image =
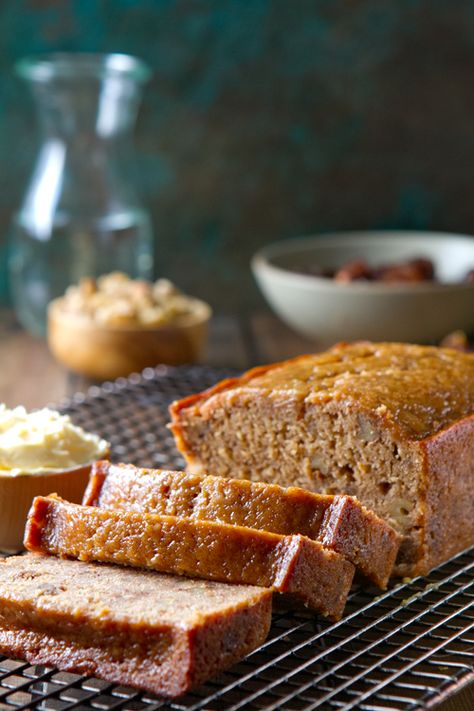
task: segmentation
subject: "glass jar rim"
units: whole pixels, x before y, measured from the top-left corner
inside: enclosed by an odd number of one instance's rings
[[[88,78],[103,79],[112,75],[118,76],[129,77],[143,83],[150,79],[152,72],[148,64],[139,58],[132,55],[121,53],[94,53],[72,52],[57,52],[51,53],[26,56],[15,63],[15,71],[21,78],[32,81],[45,82],[56,78],[73,79],[81,79]]]

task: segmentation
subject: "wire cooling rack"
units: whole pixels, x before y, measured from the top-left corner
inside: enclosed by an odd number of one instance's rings
[[[262,709],[284,711],[350,709],[373,711],[412,710],[431,707],[474,678],[474,553],[473,549],[454,558],[425,577],[398,584],[381,594],[374,590],[356,589],[351,593],[343,620],[331,624],[303,610],[286,609],[283,605],[274,612],[272,628],[265,644],[244,660],[194,692],[173,702],[126,687],[0,656],[0,711],[31,708],[55,711],[74,709],[145,711],[160,709],[172,711],[229,711]],[[113,459],[133,462],[139,465],[161,467],[182,467],[183,463],[166,428],[168,403],[174,399],[209,386],[230,373],[218,368],[194,367],[147,369],[144,373],[91,389],[87,395],[76,395],[62,407],[76,423],[103,436],[111,442]]]

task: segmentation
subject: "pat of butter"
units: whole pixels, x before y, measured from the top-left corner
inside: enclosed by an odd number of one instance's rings
[[[29,413],[21,406],[9,410],[4,404],[0,404],[0,475],[17,476],[49,472],[53,473],[75,468],[106,456],[110,445],[95,434],[88,433],[72,423],[70,417],[46,408],[38,411]]]

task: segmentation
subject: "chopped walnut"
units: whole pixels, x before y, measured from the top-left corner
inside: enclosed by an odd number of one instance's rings
[[[195,313],[201,306],[201,302],[182,293],[173,283],[166,279],[160,279],[153,283],[142,280],[133,280],[121,272],[113,272],[95,279],[87,277],[82,279],[78,285],[69,286],[63,298],[63,307],[65,311],[86,317],[95,322],[106,326],[129,327],[137,326],[154,327],[179,322]]]

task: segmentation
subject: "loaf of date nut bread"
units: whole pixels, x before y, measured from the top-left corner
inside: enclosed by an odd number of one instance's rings
[[[253,369],[239,378],[227,380],[204,392],[173,403],[170,409],[175,440],[193,472],[255,479],[287,486],[294,485],[322,493],[343,493],[355,496],[403,535],[396,571],[400,575],[422,574],[474,542],[474,355],[447,349],[406,344],[361,342],[350,345],[341,344],[322,354],[304,356],[274,365]]]
[[[119,684],[130,685],[165,696],[177,696],[200,684],[240,659],[265,641],[271,621],[271,593],[261,588],[242,585],[236,586],[105,565],[57,559],[53,557],[29,554],[0,560],[0,652],[32,663],[56,666],[61,670],[96,676]]]
[[[69,503],[54,496],[35,498],[28,516],[24,544],[28,550],[90,561],[114,563],[223,582],[251,584],[289,594],[315,611],[332,619],[339,619],[343,611],[354,574],[354,566],[342,556],[303,536],[283,536],[253,529],[206,521],[106,509]]]
[[[259,529],[283,535],[302,534],[345,556],[368,578],[378,586],[385,588],[393,568],[400,543],[400,536],[386,523],[352,497],[315,494],[296,487],[286,489],[276,485],[238,479],[190,474],[184,472],[138,468],[130,464],[114,464],[105,460],[94,463],[83,501],[83,505],[155,514],[194,518]]]

